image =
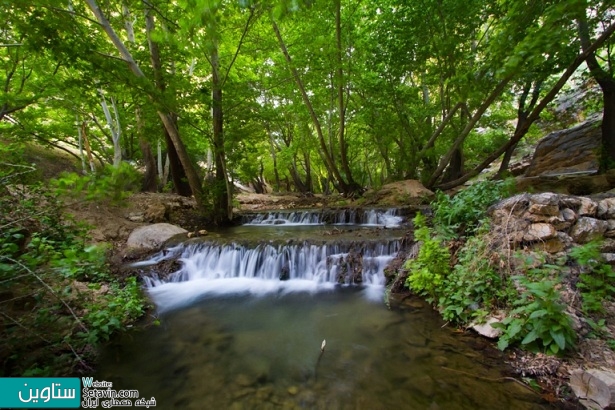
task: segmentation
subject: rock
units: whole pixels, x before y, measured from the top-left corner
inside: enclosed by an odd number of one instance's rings
[[[610,406],[615,406],[615,372],[612,370],[590,369],[586,370],[580,369],[572,371],[569,384],[575,394],[586,408],[593,409],[604,409]]]
[[[548,192],[536,194],[530,196],[530,205],[539,205],[559,207],[559,200],[560,196],[556,194]]]
[[[552,238],[556,236],[556,231],[554,227],[550,224],[546,223],[532,223],[529,227],[526,233],[524,235],[522,240],[530,242],[537,241],[544,241]]]
[[[147,222],[156,223],[162,222],[167,220],[167,210],[165,205],[161,203],[153,203],[148,206],[145,212],[144,217]]]
[[[131,221],[136,222],[144,222],[144,215],[143,213],[139,213],[133,212],[135,213],[130,213],[127,218],[128,219]]]
[[[295,395],[299,393],[299,388],[296,386],[291,386],[289,387],[288,387],[287,391],[289,394],[294,396]]]
[[[598,155],[601,137],[600,121],[593,120],[585,122],[573,128],[553,132],[539,141],[530,164],[526,172],[526,177],[551,175],[591,173],[597,172],[599,167],[599,159]]]
[[[610,219],[610,220],[607,221],[607,229],[604,235],[605,237],[610,238],[614,238],[615,236],[615,220]]]
[[[558,205],[535,204],[532,204],[528,211],[529,213],[544,216],[559,216],[559,209]]]
[[[578,211],[578,216],[588,216],[592,217],[596,215],[598,204],[594,201],[588,198],[582,197],[580,197],[581,202],[580,207]]]
[[[569,222],[573,222],[577,219],[577,215],[576,214],[572,209],[568,208],[565,208],[561,210],[560,216],[564,221]]]
[[[607,198],[598,202],[597,210],[596,214],[598,218],[606,219],[610,219],[615,218],[615,198]]]
[[[160,247],[165,241],[178,234],[189,232],[180,227],[166,223],[158,223],[141,227],[140,227],[132,231],[128,238],[127,243],[129,247],[137,248],[156,249]]]
[[[502,319],[492,316],[487,318],[486,322],[481,324],[472,324],[471,328],[479,334],[485,337],[493,339],[497,338],[501,335],[502,331],[501,329],[492,327],[491,324],[494,323],[500,323]]]
[[[608,227],[608,222],[588,217],[581,217],[572,228],[570,234],[575,243],[586,243],[592,240],[603,236]]]

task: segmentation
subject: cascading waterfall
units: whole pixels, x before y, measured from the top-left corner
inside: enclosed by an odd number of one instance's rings
[[[275,245],[263,242],[252,249],[236,243],[227,244],[205,243],[167,250],[165,256],[157,255],[153,258],[157,261],[179,257],[183,267],[163,280],[155,276],[146,278],[146,284],[159,309],[163,311],[178,307],[209,294],[213,295],[247,293],[256,295],[305,291],[312,292],[327,290],[339,285],[361,285],[368,289],[369,296],[380,297],[384,283],[384,269],[400,249],[400,240],[386,240],[388,241],[314,244],[307,242]]]
[[[316,211],[312,210],[298,211],[276,211],[247,215],[243,217],[242,223],[247,226],[282,225],[290,226],[309,225],[322,225],[326,224],[341,225],[379,226],[388,228],[399,227],[403,223],[404,219],[396,208],[388,209],[363,209],[359,210],[355,209],[351,209]]]
[[[385,238],[377,233],[378,229],[390,226],[401,226],[403,219],[395,209],[381,210],[371,210],[307,211],[284,211],[255,214],[244,223],[252,233],[262,231],[280,233],[287,238],[295,238],[299,229],[303,234],[306,228],[317,233],[329,230],[321,225],[344,225],[343,231],[332,226],[333,233],[350,232],[350,239],[331,236],[321,240],[308,239],[304,240],[268,241],[261,236],[255,244],[250,246],[235,241],[218,243],[210,241],[177,246],[166,250],[145,261],[132,265],[136,267],[157,264],[165,260],[177,260],[182,263],[180,269],[164,278],[160,278],[155,274],[145,279],[149,292],[160,311],[171,310],[208,295],[244,294],[259,295],[277,293],[326,291],[337,286],[360,286],[370,298],[381,298],[385,282],[384,269],[400,250],[402,241],[399,236]],[[365,240],[357,240],[362,235],[368,235]],[[273,224],[276,228],[266,228]],[[369,238],[369,233],[377,238]]]

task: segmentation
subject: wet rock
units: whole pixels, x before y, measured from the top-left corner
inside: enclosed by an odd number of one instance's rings
[[[592,240],[600,237],[605,233],[608,228],[608,222],[588,217],[580,217],[571,230],[570,235],[575,242],[580,243],[586,243]]]
[[[181,233],[188,233],[185,229],[179,227],[168,223],[158,223],[137,228],[130,233],[127,242],[127,246],[135,248],[156,249],[161,247],[164,242],[174,236]]]

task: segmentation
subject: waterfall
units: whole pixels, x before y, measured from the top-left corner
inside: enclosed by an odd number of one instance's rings
[[[308,242],[281,244],[262,243],[253,248],[236,243],[225,244],[207,243],[177,247],[166,251],[165,255],[156,255],[152,258],[158,262],[167,259],[179,258],[182,268],[163,279],[156,276],[146,277],[145,282],[159,310],[164,311],[181,306],[206,295],[218,295],[244,293],[255,295],[296,292],[313,292],[329,290],[337,286],[359,285],[369,291],[372,296],[381,297],[385,280],[384,269],[401,248],[400,240],[386,240],[373,242],[330,243],[316,244]],[[145,266],[147,261],[138,265]]]
[[[394,208],[388,209],[358,209],[322,210],[288,211],[273,211],[265,213],[248,214],[243,216],[242,223],[249,226],[278,225],[294,226],[303,225],[322,225],[326,224],[341,225],[352,225],[377,226],[390,228],[395,227],[400,227],[404,220],[404,218],[398,214],[398,209]]]

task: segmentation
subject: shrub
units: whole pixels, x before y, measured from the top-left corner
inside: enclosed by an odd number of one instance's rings
[[[405,284],[412,290],[418,294],[426,297],[430,303],[437,300],[440,294],[444,279],[450,270],[450,254],[446,245],[442,239],[436,236],[432,235],[430,230],[426,223],[425,217],[419,212],[414,219],[415,233],[415,238],[422,243],[417,257],[408,261],[405,267],[410,272]]]
[[[581,293],[583,310],[588,313],[604,313],[603,300],[612,300],[615,295],[615,273],[612,267],[606,263],[600,252],[600,243],[595,241],[573,248],[570,252],[570,257],[578,263],[584,269],[579,276],[579,280],[577,286]]]
[[[456,234],[473,234],[476,229],[480,226],[482,220],[486,217],[486,213],[489,206],[512,193],[514,186],[514,179],[500,181],[484,181],[474,184],[451,197],[441,192],[437,192],[435,204],[432,204],[434,215],[433,221],[438,230],[448,238],[452,237]]]

